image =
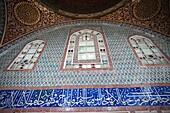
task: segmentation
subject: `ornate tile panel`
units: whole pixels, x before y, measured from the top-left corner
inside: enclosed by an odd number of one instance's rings
[[[170,67],[166,66],[150,67],[143,67],[141,68],[127,41],[127,36],[134,34],[144,35],[156,43],[158,47],[170,57],[170,41],[168,37],[146,29],[123,23],[114,23],[109,21],[93,20],[80,20],[78,21],[67,22],[39,30],[28,35],[7,45],[0,49],[0,89],[0,110],[5,113],[12,112],[21,112],[28,111],[32,112],[33,110],[41,112],[50,111],[73,111],[71,112],[80,111],[123,111],[129,110],[133,113],[136,111],[159,110],[156,112],[160,113],[160,110],[165,110],[162,112],[169,113],[165,111],[169,108],[169,99]],[[92,29],[92,25],[95,28],[102,27],[110,56],[110,59],[114,66],[114,70],[91,70],[81,71],[77,70],[65,71],[60,70],[65,47],[69,33],[73,33],[77,31],[76,28],[80,28],[83,26],[90,26],[85,29]],[[3,71],[6,67],[16,56],[25,45],[31,41],[39,39],[40,38],[47,41],[47,45],[37,64],[36,68],[32,72],[12,71]],[[37,89],[36,90],[37,86],[41,88]],[[11,88],[8,91],[7,88]],[[154,84],[154,86],[149,86]]]
[[[142,87],[120,88],[85,88],[53,89],[31,90],[0,90],[0,109],[5,108],[26,108],[45,107],[62,107],[66,108],[87,107],[104,107],[125,106],[156,106],[169,105],[170,103],[170,86],[155,86],[151,87]]]
[[[131,25],[122,23],[114,23],[109,21],[93,20],[82,20],[76,21],[63,23],[47,28],[40,30],[25,36],[24,37],[9,44],[0,49],[0,76],[0,87],[9,87],[32,86],[49,86],[82,85],[98,85],[133,84],[142,84],[165,83],[169,83],[170,79],[170,67],[166,66],[150,67],[140,67],[138,60],[134,55],[127,41],[127,36],[134,34],[140,34],[151,38],[163,52],[170,56],[170,42],[169,38],[165,36],[149,30]],[[104,34],[106,38],[106,42],[108,47],[110,59],[114,66],[114,70],[94,70],[78,71],[80,70],[64,71],[60,70],[61,68],[62,60],[67,39],[69,33],[71,28],[81,27],[84,26],[102,26]],[[3,71],[7,66],[11,62],[27,43],[38,38],[44,39],[48,43],[35,68],[34,71],[30,72],[9,71],[5,72]]]

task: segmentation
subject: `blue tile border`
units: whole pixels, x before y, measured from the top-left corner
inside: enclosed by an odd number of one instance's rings
[[[67,108],[86,107],[105,107],[126,106],[170,106],[170,86],[148,86],[147,87],[143,87],[121,88],[75,88],[57,89],[53,89],[31,90],[0,90],[0,108],[34,108],[38,107],[42,108],[53,107]]]

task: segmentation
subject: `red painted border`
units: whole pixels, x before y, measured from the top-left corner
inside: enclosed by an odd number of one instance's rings
[[[147,87],[154,86],[170,86],[170,83],[152,83],[144,84],[140,83],[142,84],[120,84],[104,85],[62,85],[62,86],[60,85],[56,86],[58,85],[54,86],[21,86],[17,87],[19,86],[14,87],[8,86],[10,87],[0,87],[0,90],[36,90],[51,89],[61,89],[76,88],[126,88],[141,87],[145,87],[149,86]]]
[[[20,51],[13,59],[7,66],[3,71],[6,71],[4,72],[9,71],[15,71],[26,72],[30,72],[34,70],[37,64],[39,59],[40,59],[40,57],[42,54],[47,44],[47,41],[43,39],[38,39],[40,38],[33,40],[27,43]],[[41,40],[45,42],[44,47],[43,46],[42,51],[38,57],[32,69],[28,69],[18,70],[8,70],[8,68],[11,64],[17,57],[21,52],[27,44],[33,41],[35,41],[36,40]]]
[[[102,32],[102,27],[101,26],[95,26],[95,25],[94,26],[86,26],[86,25],[83,25],[83,26],[75,26],[70,28],[69,38],[73,33],[84,29],[91,29],[91,30],[94,30],[97,31],[101,33]],[[75,28],[75,27],[79,28],[78,30],[72,31],[72,28]],[[94,27],[99,27],[100,28],[100,30],[96,30],[96,29],[94,29]],[[100,31],[101,30],[101,31]]]
[[[129,40],[129,38],[136,35],[145,37],[146,38],[147,38],[152,41],[152,42],[158,49],[162,54],[162,56],[163,54],[165,58],[170,62],[170,58],[170,57],[167,56],[155,42],[150,38],[146,36],[139,34],[132,34],[134,35],[129,35],[127,39],[128,42],[133,52],[138,60],[139,63],[141,67],[151,67],[164,66],[170,66],[170,63],[169,64],[147,64],[143,65],[135,50],[133,48]]]
[[[18,113],[27,112],[39,112],[43,113],[48,112],[104,112],[119,111],[123,111],[119,113],[129,113],[126,111],[130,111],[130,113],[134,113],[134,111],[152,111],[154,110],[159,111],[158,113],[162,112],[159,110],[170,110],[170,106],[115,106],[113,107],[77,107],[73,108],[65,107],[67,108],[58,107],[54,108],[56,107],[44,108],[11,108],[1,109],[0,113],[9,113],[20,112]]]
[[[102,27],[98,26],[90,26],[92,27],[100,27],[101,29],[101,31],[95,30],[99,32],[103,35],[103,38],[104,42],[108,57],[109,65],[111,67],[107,68],[83,68],[85,69],[81,68],[75,68],[65,69],[63,68],[65,59],[66,58],[66,54],[70,38],[70,37],[75,31],[72,33],[71,34],[71,29],[75,27],[70,28],[69,34],[68,35],[67,40],[64,51],[64,54],[62,58],[63,58],[62,61],[60,69],[62,71],[77,71],[75,70],[79,71],[82,70],[80,71],[91,70],[114,70],[114,69],[111,59],[110,59],[108,47],[106,43],[106,39],[104,38],[106,38],[103,31]],[[83,29],[90,29],[90,27],[89,28],[85,26],[79,27],[81,26],[75,26],[79,28],[80,28],[79,30],[76,31],[79,31],[81,29],[82,30]]]
[[[69,44],[69,40],[71,35],[70,32],[71,34],[71,30],[70,28],[68,35],[64,49],[64,53],[62,58],[63,58],[61,63],[60,70],[63,70],[64,62],[66,57],[66,53],[68,46],[67,45]]]
[[[110,56],[108,47],[106,43],[106,36],[104,34],[103,28],[101,26],[102,31],[101,34],[103,35],[104,39],[105,47],[107,52],[109,63],[111,68],[114,69]]]

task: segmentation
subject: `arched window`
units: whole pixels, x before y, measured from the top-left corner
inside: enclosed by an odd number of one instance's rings
[[[151,66],[162,65],[166,65],[170,63],[170,61],[169,61],[167,56],[161,52],[161,51],[150,39],[143,36],[137,35],[133,35],[128,38],[128,41],[130,44],[134,53],[137,57],[141,66]]]
[[[46,41],[40,40],[35,40],[30,42],[21,50],[21,51],[14,60],[9,66],[7,69],[8,70],[32,70],[35,66],[38,61],[38,60],[40,56],[41,55],[46,43],[44,42]]]
[[[112,68],[112,66],[110,62],[107,48],[104,35],[99,31],[92,29],[84,28],[86,29],[81,29],[76,31],[72,33],[71,34],[69,37],[65,53],[64,61],[63,59],[62,69],[108,69]],[[100,27],[97,29],[100,29],[101,31]]]

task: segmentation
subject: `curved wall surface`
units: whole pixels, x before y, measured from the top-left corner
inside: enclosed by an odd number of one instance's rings
[[[148,37],[157,44],[162,51],[170,58],[170,41],[168,37],[162,35],[152,31],[145,29],[126,24],[120,23],[115,23],[107,21],[97,20],[82,20],[78,21],[75,21],[58,24],[54,26],[39,30],[23,37],[1,48],[0,59],[0,87],[9,87],[32,86],[52,86],[89,85],[109,85],[124,84],[122,85],[131,84],[136,84],[165,83],[169,83],[170,79],[170,67],[168,66],[141,67],[129,44],[127,40],[130,35],[136,34]],[[63,60],[64,52],[70,29],[76,27],[94,27],[96,26],[102,28],[106,41],[110,58],[113,65],[113,70],[61,70],[61,65]],[[9,71],[5,70],[8,66],[27,43],[37,39],[41,39],[46,40],[47,44],[34,70],[30,71]]]

